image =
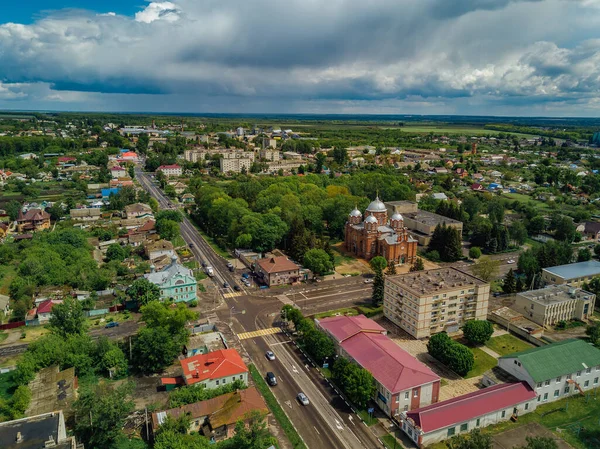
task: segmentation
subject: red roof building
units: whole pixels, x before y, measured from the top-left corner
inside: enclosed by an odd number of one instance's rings
[[[471,188],[472,191],[483,191],[484,189],[484,188],[481,184],[477,183],[473,183],[470,188]]]
[[[159,166],[156,170],[156,172],[162,172],[165,176],[169,177],[170,176],[181,176],[182,174],[182,167],[176,164],[172,164],[170,165],[163,165]]]
[[[202,383],[208,388],[215,388],[219,386],[239,380],[247,384],[248,369],[239,354],[235,349],[225,349],[198,355],[184,359],[180,361],[182,367],[184,380],[187,385],[192,385],[198,383]]]
[[[299,278],[299,266],[284,256],[273,257],[275,256],[257,260],[256,265],[256,272],[260,279],[268,286],[287,284],[297,282]]]
[[[429,445],[451,437],[460,433],[466,433],[476,428],[480,428],[516,417],[534,410],[537,404],[537,393],[525,382],[517,382],[497,385],[431,405],[401,414],[402,429],[419,447]]]
[[[377,385],[377,392],[374,400],[383,411],[389,416],[397,416],[402,411],[406,411],[437,402],[439,397],[440,377],[402,348],[387,336],[385,329],[372,320],[361,315],[356,317],[335,317],[316,320],[316,325],[327,333],[336,341],[339,354],[349,359],[368,371],[373,375]]]
[[[376,333],[386,335],[387,331],[376,322],[362,315],[356,316],[338,316],[328,317],[316,320],[317,326],[321,328],[333,338],[338,344],[348,339],[361,332]]]

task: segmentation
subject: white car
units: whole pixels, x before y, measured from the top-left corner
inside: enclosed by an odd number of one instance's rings
[[[369,279],[365,279],[364,282],[365,284],[369,284],[374,282],[374,280],[370,278]]]
[[[275,354],[271,351],[267,351],[266,354],[267,359],[271,361],[274,361],[276,359]]]
[[[511,259],[510,258],[507,262],[507,264],[514,264],[515,262],[515,260]]]
[[[305,406],[309,405],[309,401],[307,397],[304,393],[300,392],[299,394],[298,392],[297,398],[300,403]]]

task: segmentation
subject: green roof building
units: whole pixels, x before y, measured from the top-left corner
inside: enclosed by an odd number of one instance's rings
[[[586,390],[599,387],[600,369],[600,349],[582,340],[572,339],[500,357],[498,366],[518,379],[529,383],[538,395],[538,402],[551,402],[572,394],[582,393]]]

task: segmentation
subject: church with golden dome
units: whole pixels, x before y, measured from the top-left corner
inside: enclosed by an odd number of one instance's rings
[[[417,240],[412,237],[404,225],[403,217],[398,213],[393,214],[389,220],[387,209],[383,202],[378,197],[367,206],[364,216],[357,208],[350,212],[345,227],[345,249],[356,256],[368,260],[376,256],[383,256],[389,263],[393,261],[396,264],[414,263],[417,256]]]

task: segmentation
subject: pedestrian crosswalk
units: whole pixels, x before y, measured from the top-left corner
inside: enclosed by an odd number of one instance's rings
[[[261,329],[256,331],[247,332],[238,334],[238,338],[241,340],[258,337],[268,335],[275,334],[281,332],[281,328],[269,328],[265,329]]]
[[[225,293],[223,294],[224,298],[232,298],[241,296],[244,294],[241,292],[228,292],[230,293]]]

